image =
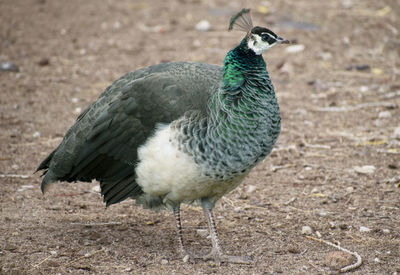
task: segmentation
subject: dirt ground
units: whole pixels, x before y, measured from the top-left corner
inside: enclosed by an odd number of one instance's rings
[[[364,262],[352,274],[400,274],[400,34],[400,5],[398,1],[313,0],[249,1],[198,0],[154,1],[111,0],[99,1],[0,0],[0,63],[12,61],[19,71],[0,71],[0,273],[9,274],[255,274],[320,274],[336,272],[338,268],[355,262],[355,258],[328,245],[306,237],[306,235],[332,242],[358,253]],[[161,62],[182,60],[221,64],[225,54],[241,40],[243,32],[227,32],[229,16],[243,7],[253,8],[253,21],[258,25],[269,27],[280,35],[297,43],[295,47],[283,45],[272,49],[264,55],[281,106],[283,129],[275,149],[265,161],[255,168],[238,188],[219,201],[215,209],[222,246],[229,254],[253,256],[254,265],[221,264],[199,261],[185,263],[178,257],[174,217],[169,211],[157,213],[135,206],[131,199],[105,209],[95,183],[56,184],[44,197],[40,190],[40,175],[33,173],[40,161],[56,147],[81,110],[96,98],[113,81],[127,72]],[[212,246],[203,233],[206,223],[201,210],[185,205],[182,213],[185,243],[190,251],[205,253]],[[207,20],[211,26],[208,31],[199,31],[194,27],[202,20]]]

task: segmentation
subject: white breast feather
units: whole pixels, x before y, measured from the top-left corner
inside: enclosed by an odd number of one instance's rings
[[[172,202],[177,203],[194,201],[200,198],[215,198],[215,201],[228,192],[234,189],[243,179],[247,173],[226,181],[217,181],[203,175],[201,167],[195,163],[191,156],[179,150],[174,139],[173,130],[168,126],[159,127],[154,136],[138,149],[138,154],[139,162],[136,168],[137,182],[148,196],[164,197],[164,203]]]

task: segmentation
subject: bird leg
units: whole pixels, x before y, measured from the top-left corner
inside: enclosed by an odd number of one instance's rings
[[[226,255],[223,253],[219,243],[219,241],[215,224],[213,216],[211,209],[207,207],[203,207],[204,212],[209,226],[209,230],[212,242],[212,249],[210,253],[200,258],[207,260],[211,259],[220,264],[222,262],[238,263],[245,264],[250,264],[254,262],[251,258],[252,257],[244,256],[236,256]]]
[[[174,215],[175,215],[178,238],[179,252],[182,257],[183,258],[187,257],[188,254],[190,256],[188,252],[185,249],[183,244],[182,229],[180,214],[180,208],[179,206],[173,208]]]

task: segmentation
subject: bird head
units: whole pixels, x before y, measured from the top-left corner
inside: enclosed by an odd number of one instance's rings
[[[268,29],[263,27],[255,26],[257,27],[252,28],[250,32],[248,33],[246,37],[247,43],[248,48],[254,51],[257,55],[261,54],[268,49],[278,44],[283,43],[289,43],[289,41],[275,34],[275,33]]]
[[[250,9],[242,9],[239,13],[233,15],[230,21],[229,30],[236,28],[247,33],[246,37],[247,47],[252,50],[255,54],[259,55],[268,49],[278,44],[285,43],[290,43],[289,41],[279,36],[267,28],[256,26],[254,28],[250,14]]]

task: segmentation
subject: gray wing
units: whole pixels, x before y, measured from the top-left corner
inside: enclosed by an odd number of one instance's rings
[[[134,170],[137,160],[137,148],[144,143],[153,132],[157,123],[168,123],[182,116],[185,112],[195,110],[202,112],[206,111],[208,99],[218,88],[219,82],[222,76],[222,70],[219,66],[197,63],[178,62],[180,63],[165,63],[143,69],[127,74],[116,81],[104,91],[102,95],[79,116],[76,122],[67,132],[61,143],[40,165],[38,170],[44,170],[45,175],[42,182],[42,191],[47,184],[58,181],[90,181],[95,178],[100,181],[101,190],[105,202],[109,205],[123,200],[130,196],[134,197],[142,193],[141,188],[136,184]]]

